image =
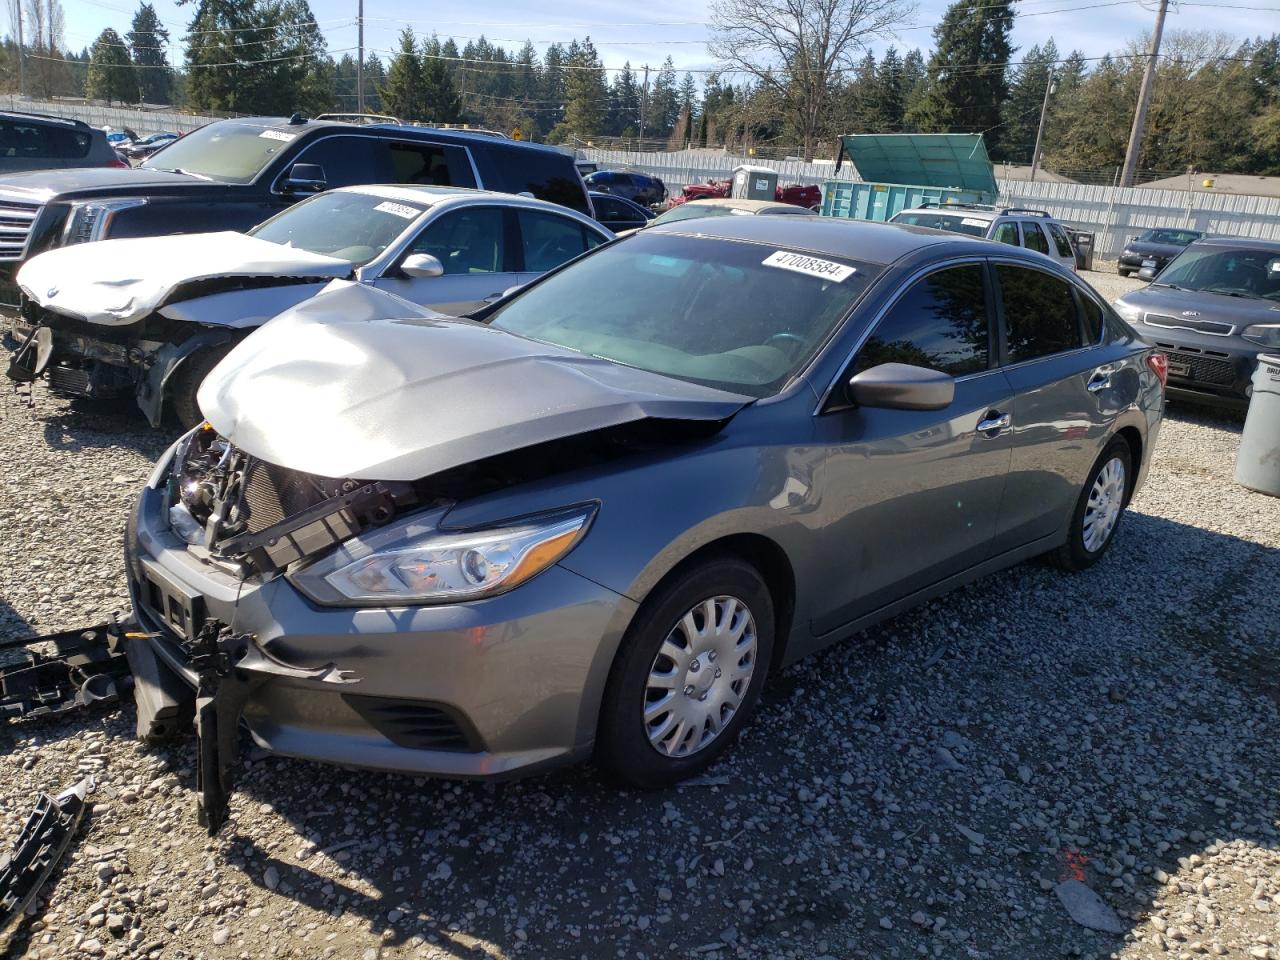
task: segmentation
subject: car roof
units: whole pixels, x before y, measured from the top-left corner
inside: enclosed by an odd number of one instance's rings
[[[237,118],[220,122],[240,124],[257,128],[275,129],[295,134],[300,134],[320,129],[341,130],[364,133],[371,131],[384,131],[415,138],[428,139],[460,145],[471,145],[482,143],[507,149],[526,149],[563,156],[569,156],[554,147],[523,141],[518,141],[470,131],[416,126],[400,123],[354,123],[342,121],[263,116]]]
[[[755,242],[885,265],[932,248],[939,256],[994,253],[1019,256],[1021,249],[979,238],[905,225],[824,217],[788,216],[751,216],[695,218],[663,224],[651,224],[643,232],[647,234],[666,233]],[[1048,260],[1038,253],[1025,252],[1025,259],[1038,264]]]
[[[0,118],[21,122],[46,123],[81,129],[93,129],[82,120],[43,114],[29,113],[18,111],[0,111]]]
[[[1220,247],[1234,249],[1246,248],[1280,254],[1280,241],[1257,238],[1222,236],[1202,237],[1194,242],[1187,248]]]
[[[1018,217],[1044,221],[1061,222],[1046,211],[1017,207],[997,207],[989,205],[942,203],[903,209],[897,213],[928,214],[952,214],[990,222],[1000,217]]]
[[[687,201],[686,206],[708,207],[713,206],[722,207],[757,214],[767,211],[783,209],[802,209],[794,205],[772,200],[761,200],[729,197],[731,198],[703,198]]]
[[[395,201],[401,201],[431,206],[443,203],[458,203],[483,200],[498,201],[508,205],[548,209],[563,214],[582,216],[578,211],[557,204],[531,197],[491,190],[448,186],[405,184],[367,184],[340,187],[327,192],[339,192],[358,193]]]

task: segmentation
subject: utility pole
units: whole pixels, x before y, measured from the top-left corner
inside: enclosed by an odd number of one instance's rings
[[[358,32],[357,86],[357,112],[365,113],[364,76],[364,19],[363,15],[364,5],[364,0],[358,0],[358,14],[357,18]]]
[[[1047,80],[1046,87],[1033,154],[1030,175],[1030,180],[1035,181],[1039,162],[1050,97],[1056,90],[1056,77],[1051,71]]]
[[[1146,117],[1157,65],[1163,29],[1168,6],[1168,0],[1161,0],[1157,15],[1134,118],[1120,181],[1120,186],[1128,187],[1133,185],[1143,137]]]
[[[19,98],[25,94],[25,54],[23,34],[23,19],[22,6],[23,0],[14,0],[17,13],[18,70]]]
[[[637,149],[643,151],[643,143],[645,128],[645,118],[650,68],[647,64],[643,66],[644,74],[644,78],[640,103],[639,130],[639,135]]]

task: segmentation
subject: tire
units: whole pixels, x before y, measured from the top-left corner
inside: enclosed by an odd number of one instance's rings
[[[1098,562],[1105,554],[1114,540],[1133,487],[1133,473],[1132,456],[1128,443],[1120,437],[1111,440],[1092,468],[1071,517],[1067,541],[1051,555],[1057,566],[1068,572],[1081,571]],[[1104,534],[1096,525],[1108,523],[1108,514],[1111,518]],[[1093,503],[1096,487],[1102,504]],[[1118,462],[1121,473],[1117,478],[1113,464]],[[1109,472],[1108,477],[1103,477],[1104,470]],[[1102,532],[1100,543],[1096,537]]]
[[[601,712],[596,748],[597,760],[609,774],[628,785],[645,788],[665,787],[702,772],[730,746],[756,707],[768,671],[774,644],[774,604],[758,570],[734,556],[718,556],[703,561],[660,586],[642,605],[627,632],[612,665]],[[731,629],[707,629],[707,603],[714,607],[716,628],[741,625],[736,640]],[[651,678],[664,671],[673,675],[668,687],[651,685]],[[670,704],[670,709],[659,708],[646,720],[647,704]],[[755,647],[745,656],[753,622]],[[736,682],[730,664],[736,653],[739,657]],[[688,627],[694,627],[701,638],[688,641]],[[742,609],[751,619],[742,623]],[[682,655],[670,657],[663,650]]]
[[[1130,276],[1130,271],[1123,268],[1118,268],[1118,275],[1121,277],[1126,278]]]
[[[196,395],[204,379],[218,363],[236,346],[238,341],[199,349],[183,361],[169,381],[168,391],[171,407],[176,418],[185,431],[201,423],[204,419],[196,400]]]

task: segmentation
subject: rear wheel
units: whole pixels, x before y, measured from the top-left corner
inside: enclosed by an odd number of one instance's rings
[[[1130,275],[1130,271],[1122,267],[1118,268],[1118,275],[1126,278]]]
[[[733,742],[755,707],[768,670],[774,639],[774,613],[771,595],[757,570],[737,558],[719,557],[702,563],[657,590],[640,609],[615,659],[602,707],[596,758],[613,776],[637,787],[667,786],[703,771]]]
[[[168,391],[174,415],[185,430],[200,424],[204,419],[196,400],[197,391],[207,375],[236,345],[235,341],[200,349],[184,360],[169,382]]]
[[[1128,442],[1118,437],[1111,440],[1091,470],[1072,516],[1067,542],[1056,550],[1054,559],[1058,566],[1067,571],[1083,570],[1100,560],[1110,546],[1128,502],[1129,493],[1132,488],[1132,457]]]

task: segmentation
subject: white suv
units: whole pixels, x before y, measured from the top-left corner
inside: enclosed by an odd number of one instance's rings
[[[901,211],[892,217],[890,222],[926,227],[980,237],[1037,251],[1059,261],[1064,266],[1074,270],[1076,263],[1074,251],[1066,229],[1045,211],[972,204],[939,204],[927,203],[922,206]]]

